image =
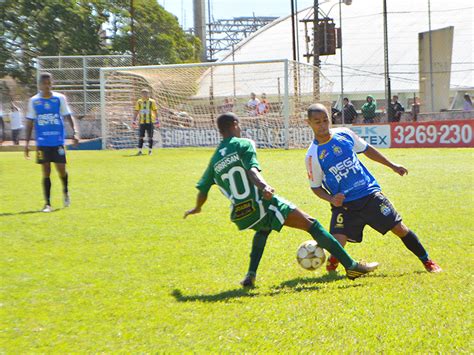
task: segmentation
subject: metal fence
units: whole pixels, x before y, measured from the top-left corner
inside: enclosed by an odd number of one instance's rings
[[[41,72],[48,72],[52,74],[54,82],[54,90],[62,93],[66,95],[72,110],[76,117],[83,118],[98,119],[100,100],[100,67],[111,67],[128,66],[132,64],[132,57],[129,55],[91,55],[89,56],[41,56],[37,58],[37,80]]]

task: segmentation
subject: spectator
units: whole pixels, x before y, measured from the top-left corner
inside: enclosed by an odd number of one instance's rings
[[[250,98],[246,105],[246,108],[249,116],[257,116],[257,108],[260,103],[260,100],[256,98],[256,94],[252,92],[250,95]]]
[[[417,117],[420,112],[420,105],[419,98],[415,96],[414,98],[414,102],[412,105],[411,114],[412,112],[413,121],[417,121]]]
[[[331,107],[331,118],[332,124],[337,124],[337,118],[340,117],[341,117],[341,111],[334,107]]]
[[[0,145],[2,145],[4,140],[5,140],[5,126],[3,118],[3,106],[1,102],[0,103],[0,124],[2,131],[1,139],[0,140]]]
[[[398,96],[394,95],[392,99],[392,101],[388,109],[388,121],[391,122],[399,122],[401,118],[402,113],[406,110],[404,108],[398,101]]]
[[[366,99],[367,102],[361,107],[362,114],[364,118],[362,123],[374,123],[374,119],[376,116],[375,112],[377,107],[375,99],[370,95],[368,95]]]
[[[357,118],[358,115],[356,110],[354,106],[347,97],[343,99],[343,100],[344,124],[351,124],[355,122]]]
[[[469,94],[465,92],[464,97],[463,111],[472,111],[473,109],[472,101]]]
[[[262,93],[260,102],[257,107],[257,112],[259,115],[263,115],[269,112],[270,107],[265,93]]]
[[[234,103],[227,97],[224,100],[223,104],[220,107],[221,113],[233,112]]]
[[[19,107],[15,105],[13,101],[11,103],[11,112],[10,117],[12,136],[12,140],[14,144],[15,145],[19,145],[19,138],[21,131],[23,127],[22,120],[23,116],[21,111]]]

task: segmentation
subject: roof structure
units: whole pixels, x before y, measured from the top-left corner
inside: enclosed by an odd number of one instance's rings
[[[370,92],[384,92],[384,53],[382,1],[364,0],[353,0],[350,6],[342,5],[342,32],[344,79],[344,89],[347,93]],[[388,22],[389,68],[393,93],[418,91],[419,84],[418,67],[418,33],[429,31],[427,1],[399,0],[388,0]],[[473,28],[474,18],[474,2],[463,0],[452,0],[448,2],[439,0],[431,0],[431,30],[454,26],[453,51],[451,73],[451,90],[474,88]],[[234,52],[221,57],[221,61],[239,61],[292,58],[291,16],[281,18],[262,28],[236,46]],[[340,91],[340,57],[338,48],[336,55],[320,57],[322,71],[328,79],[334,82],[334,92]],[[321,12],[333,18],[339,28],[338,0],[330,0],[320,5]],[[303,24],[298,23],[299,43],[299,61],[304,62],[308,59],[302,56],[307,51],[305,39],[306,34]],[[298,20],[312,17],[312,7],[298,12]],[[312,32],[312,26],[309,27],[309,36]]]

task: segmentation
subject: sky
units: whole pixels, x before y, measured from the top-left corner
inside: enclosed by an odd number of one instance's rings
[[[238,0],[238,2],[232,0],[205,0],[206,6],[206,18],[208,13],[207,4],[210,1],[212,15],[216,19],[228,19],[241,16],[273,16],[278,17],[291,14],[291,0]],[[177,16],[182,27],[186,29],[193,26],[193,0],[157,0],[159,4],[163,6],[167,11]],[[314,0],[297,0],[297,5],[299,10],[313,5]],[[320,0],[320,4],[326,1]]]

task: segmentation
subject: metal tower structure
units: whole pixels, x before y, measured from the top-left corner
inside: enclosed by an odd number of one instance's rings
[[[213,61],[217,60],[216,55],[225,51],[231,51],[235,45],[252,34],[262,27],[277,19],[277,17],[254,17],[236,17],[232,19],[222,19],[214,20],[209,24],[207,26],[207,57],[208,61]]]

